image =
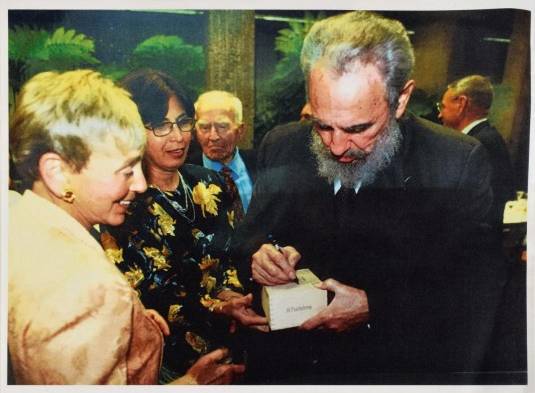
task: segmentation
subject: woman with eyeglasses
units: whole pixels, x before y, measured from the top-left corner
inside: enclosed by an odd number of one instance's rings
[[[146,310],[122,273],[112,265],[100,245],[90,234],[95,225],[121,225],[136,194],[145,192],[147,186],[141,167],[141,158],[146,142],[146,132],[136,107],[125,90],[118,87],[98,73],[90,70],[78,70],[61,73],[45,71],[34,76],[21,88],[10,124],[10,150],[13,168],[24,194],[11,204],[9,213],[8,340],[9,358],[16,384],[157,384],[163,344],[163,335],[168,334],[167,324],[155,310]],[[220,364],[227,354],[224,350],[217,350],[202,357],[172,383],[188,384],[229,383],[235,375],[244,371],[242,365]]]
[[[231,237],[235,224],[235,213],[232,209],[233,198],[220,174],[199,166],[184,164],[194,129],[194,106],[180,86],[170,76],[155,70],[140,70],[125,77],[120,84],[129,92],[137,105],[146,129],[147,144],[143,159],[144,172],[147,178],[148,189],[131,204],[127,218],[122,226],[101,228],[100,239],[108,255],[125,275],[130,283],[137,290],[145,307],[157,310],[168,322],[171,334],[166,337],[160,382],[167,382],[182,374],[202,355],[217,348],[231,346],[232,336],[228,333],[236,329],[236,321],[244,325],[253,325],[263,329],[267,321],[251,310],[252,295],[243,296],[243,287],[228,255]],[[241,360],[235,347],[232,361]]]

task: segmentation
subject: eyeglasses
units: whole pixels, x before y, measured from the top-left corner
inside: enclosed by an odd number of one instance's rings
[[[169,121],[165,121],[161,123],[154,126],[149,125],[145,125],[146,128],[152,131],[154,135],[158,137],[162,137],[167,135],[171,133],[175,124],[176,124],[178,128],[181,133],[189,133],[193,130],[195,123],[194,119],[190,117],[186,116],[180,116],[173,122]]]
[[[207,134],[211,131],[212,127],[214,127],[217,134],[219,135],[223,135],[230,131],[232,128],[231,123],[225,122],[211,122],[213,123],[200,121],[196,123],[196,130],[202,133]]]
[[[438,112],[441,112],[444,108],[444,104],[441,102],[437,102],[436,101],[435,106]]]

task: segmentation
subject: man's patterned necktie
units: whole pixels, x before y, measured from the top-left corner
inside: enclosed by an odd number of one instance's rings
[[[244,211],[239,192],[237,187],[232,177],[232,170],[226,166],[223,166],[220,171],[223,177],[233,200],[232,207],[235,217],[235,222],[238,223],[243,219],[244,215]]]

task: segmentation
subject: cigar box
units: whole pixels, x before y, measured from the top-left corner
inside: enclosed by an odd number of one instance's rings
[[[296,271],[297,283],[290,283],[282,285],[270,286],[264,286],[262,292],[262,305],[265,313],[268,319],[271,330],[279,330],[298,326],[306,320],[316,314],[327,306],[327,291],[315,287],[314,284],[320,281],[309,269],[301,269]]]

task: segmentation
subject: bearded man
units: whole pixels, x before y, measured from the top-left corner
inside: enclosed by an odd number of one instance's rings
[[[415,82],[410,78],[414,62],[413,50],[402,23],[367,12],[353,12],[318,21],[306,36],[301,57],[311,114],[311,123],[294,123],[273,129],[265,138],[259,150],[259,174],[248,213],[234,240],[235,259],[241,258],[254,286],[286,284],[294,280],[296,269],[309,268],[322,280],[320,288],[329,291],[330,305],[295,329],[275,331],[250,340],[248,371],[251,383],[482,383],[483,360],[488,349],[507,272],[489,213],[493,198],[489,183],[490,167],[483,146],[474,139],[405,113]],[[285,247],[276,247],[267,241],[269,235]]]

